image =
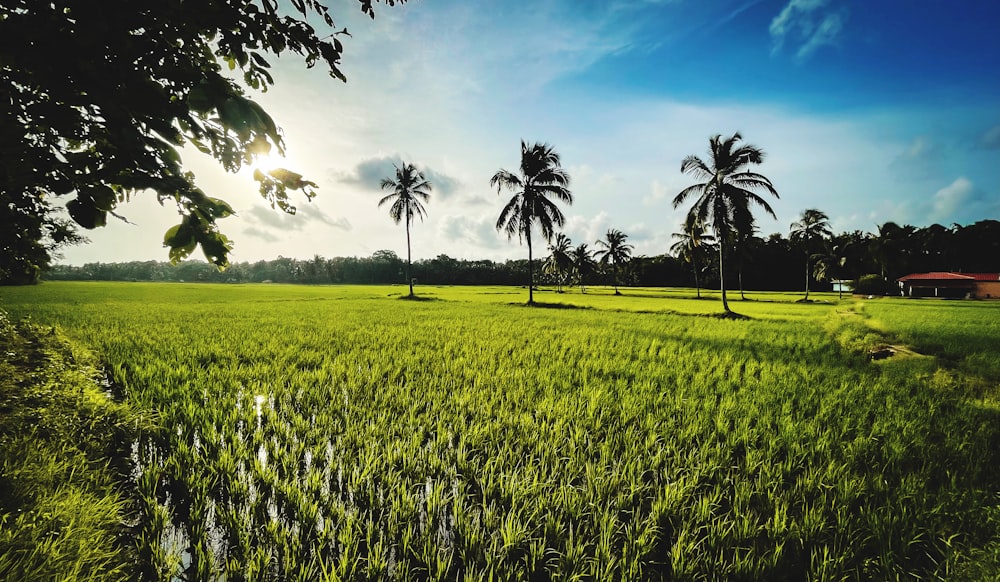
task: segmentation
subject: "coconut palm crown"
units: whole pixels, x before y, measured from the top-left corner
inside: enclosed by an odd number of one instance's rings
[[[790,226],[790,241],[801,244],[806,254],[805,294],[804,301],[809,299],[810,262],[813,254],[816,250],[817,243],[829,239],[832,235],[828,215],[817,209],[806,209],[799,220],[794,222]]]
[[[587,280],[594,271],[596,266],[593,256],[593,252],[589,250],[586,243],[582,243],[568,252],[572,262],[572,269],[577,283],[580,287],[581,293],[586,293],[586,284]]]
[[[711,250],[714,237],[706,232],[705,228],[689,214],[684,223],[682,231],[671,235],[677,241],[670,247],[670,251],[674,253],[683,261],[691,264],[694,275],[697,297],[701,298],[698,274],[700,269],[698,259],[702,252]]]
[[[777,218],[769,203],[756,192],[764,191],[778,198],[778,194],[770,180],[762,175],[748,170],[748,166],[762,164],[764,157],[763,149],[750,144],[739,144],[743,137],[737,132],[725,140],[718,134],[710,138],[710,158],[707,163],[693,154],[685,157],[681,165],[681,172],[689,174],[702,181],[686,188],[676,195],[672,206],[676,208],[691,198],[696,198],[688,213],[699,223],[711,227],[719,244],[720,283],[723,306],[726,313],[731,314],[726,295],[724,263],[725,247],[731,240],[730,234],[740,225],[747,224],[751,206],[757,205],[770,215]]]
[[[628,261],[631,257],[631,253],[634,249],[633,245],[626,243],[628,236],[622,232],[616,229],[609,229],[606,234],[604,240],[598,240],[595,244],[603,248],[595,252],[595,258],[605,267],[609,262],[612,267],[615,290],[615,295],[621,295],[618,289],[619,281],[619,274],[620,266]]]
[[[381,189],[393,191],[379,200],[378,206],[381,207],[388,202],[392,202],[389,211],[390,216],[397,225],[405,219],[407,239],[407,278],[409,285],[409,296],[414,297],[413,284],[411,273],[411,244],[410,227],[415,217],[424,218],[426,211],[422,203],[429,202],[432,185],[425,177],[413,164],[405,164],[401,167],[395,167],[395,180],[389,177],[385,178],[381,181]]]
[[[503,208],[496,224],[496,230],[506,232],[509,239],[516,235],[528,244],[529,290],[529,304],[533,304],[533,276],[532,227],[536,222],[544,239],[550,242],[556,227],[565,225],[565,217],[557,205],[556,201],[572,204],[573,197],[569,189],[570,177],[561,166],[560,157],[549,144],[541,143],[528,144],[522,139],[520,171],[519,175],[504,169],[497,171],[490,181],[491,187],[496,187],[499,195],[503,189],[515,191],[514,195]]]
[[[556,278],[558,292],[562,293],[562,288],[565,283],[567,276],[572,272],[572,260],[569,254],[572,247],[572,243],[569,237],[563,233],[558,233],[548,247],[550,254],[543,264],[543,272]]]

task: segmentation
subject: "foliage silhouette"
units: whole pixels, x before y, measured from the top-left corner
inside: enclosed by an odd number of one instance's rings
[[[516,192],[503,209],[496,223],[496,230],[506,232],[509,239],[516,235],[527,242],[528,254],[529,304],[534,304],[533,288],[532,226],[537,222],[542,235],[548,242],[554,234],[554,227],[565,225],[565,217],[553,199],[572,205],[573,197],[568,187],[570,182],[569,174],[562,168],[559,154],[547,143],[535,143],[530,146],[522,139],[520,170],[519,174],[503,169],[496,172],[490,181],[490,185],[497,188],[498,194],[504,189]]]
[[[681,232],[672,234],[673,238],[678,240],[669,249],[682,260],[692,265],[694,276],[697,298],[701,298],[700,288],[698,276],[699,270],[699,256],[705,251],[711,251],[714,237],[706,233],[704,226],[699,223],[693,215],[689,214],[685,221]]]
[[[828,216],[818,209],[806,209],[799,220],[792,223],[790,227],[790,241],[798,244],[804,249],[806,257],[805,272],[805,292],[804,301],[809,301],[809,285],[810,279],[813,275],[810,270],[813,254],[819,250],[819,246],[832,235],[830,228]]]
[[[634,247],[626,242],[628,237],[627,235],[616,229],[609,229],[605,235],[605,239],[596,241],[596,244],[603,248],[595,252],[595,257],[602,266],[607,266],[609,262],[612,267],[612,272],[614,280],[615,294],[620,295],[618,287],[619,283],[619,273],[621,265],[626,264],[629,260]]]
[[[586,293],[586,284],[588,277],[593,274],[596,269],[596,265],[592,253],[587,247],[587,243],[583,243],[571,250],[569,254],[572,261],[572,267],[575,280],[580,287],[581,293]]]
[[[234,172],[273,149],[282,154],[284,144],[279,128],[268,113],[245,95],[245,86],[263,91],[274,84],[267,59],[291,52],[301,56],[309,68],[321,63],[333,78],[347,80],[340,68],[345,29],[337,31],[328,8],[318,0],[293,0],[290,4],[273,0],[234,0],[206,3],[171,0],[138,3],[127,0],[104,0],[100,2],[5,0],[0,8],[0,181],[0,206],[5,226],[12,220],[38,244],[31,251],[47,255],[65,238],[69,223],[58,216],[56,199],[69,198],[65,205],[74,223],[88,230],[106,225],[108,215],[119,217],[118,207],[138,193],[151,190],[161,204],[175,206],[181,221],[163,237],[172,261],[187,257],[199,246],[208,260],[220,267],[228,266],[231,241],[217,229],[217,221],[234,213],[229,204],[202,191],[182,163],[178,147],[189,145],[214,158],[226,171]],[[288,191],[298,190],[311,199],[316,185],[290,170],[255,171],[261,194],[272,207],[294,214]],[[33,258],[21,248],[1,248],[0,266],[45,267],[47,257]],[[358,0],[361,10],[374,18],[373,0]],[[407,0],[384,0],[390,6]]]
[[[410,226],[415,216],[422,220],[427,213],[421,202],[428,202],[430,198],[431,184],[425,177],[423,173],[417,170],[413,164],[405,164],[401,167],[396,168],[396,179],[384,178],[381,182],[381,189],[393,191],[379,200],[379,207],[391,201],[390,215],[397,225],[405,219],[407,242],[407,265],[406,275],[409,287],[409,296],[414,297],[413,284],[411,273],[412,260]]]
[[[554,242],[550,243],[548,247],[550,254],[543,265],[543,272],[555,278],[558,292],[562,292],[562,288],[572,271],[572,259],[569,254],[572,247],[572,243],[568,236],[563,233],[558,233]]]
[[[724,141],[718,134],[710,138],[710,165],[694,155],[689,155],[682,162],[680,170],[705,181],[687,187],[675,196],[673,204],[675,209],[692,196],[697,197],[689,212],[701,224],[711,226],[719,245],[720,286],[724,311],[730,312],[726,294],[724,263],[725,246],[732,232],[753,222],[746,219],[751,215],[750,206],[755,203],[775,218],[774,211],[765,199],[753,191],[764,190],[778,198],[778,194],[770,180],[764,176],[747,170],[747,166],[763,163],[764,151],[751,144],[737,145],[742,138],[738,132]]]

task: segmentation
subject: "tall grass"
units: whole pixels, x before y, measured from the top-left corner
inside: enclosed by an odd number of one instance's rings
[[[1000,393],[1000,306],[995,301],[908,300],[904,301],[867,301],[862,308],[876,328],[885,330],[900,341],[914,346],[923,353],[934,356],[937,364],[942,364],[944,371],[951,372],[951,381],[961,384],[970,396],[995,400]]]
[[[515,289],[422,289],[437,301],[397,302],[400,288],[49,284],[30,290],[3,290],[2,300],[14,311],[59,324],[97,349],[133,405],[156,412],[162,426],[135,443],[134,456],[142,519],[136,547],[146,579],[247,580],[516,580],[917,579],[951,576],[985,551],[996,534],[1000,428],[996,411],[934,386],[927,378],[869,362],[864,352],[846,347],[842,305],[735,302],[755,314],[754,320],[729,321],[698,316],[716,309],[713,303],[647,293],[609,306],[605,297],[557,297],[585,309],[530,309]]]
[[[122,543],[123,523],[130,511],[128,499],[117,486],[117,470],[107,464],[139,418],[104,394],[96,383],[98,372],[93,358],[61,337],[54,329],[27,324],[12,324],[0,310],[0,579],[7,581],[74,580],[117,581],[129,578],[130,545]]]

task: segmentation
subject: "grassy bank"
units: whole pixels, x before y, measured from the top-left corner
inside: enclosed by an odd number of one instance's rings
[[[114,581],[127,579],[131,560],[130,543],[122,537],[129,504],[120,485],[125,481],[109,460],[121,456],[117,447],[129,441],[137,420],[124,405],[114,403],[99,385],[95,358],[62,336],[53,328],[13,322],[0,310],[0,579],[7,581],[74,580]]]

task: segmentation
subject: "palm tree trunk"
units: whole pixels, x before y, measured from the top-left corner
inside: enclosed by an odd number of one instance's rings
[[[738,274],[738,278],[740,289],[741,300],[745,300],[745,298],[742,278],[743,268],[742,259],[739,265]]]
[[[413,284],[413,280],[411,274],[411,249],[410,228],[410,224],[408,219],[406,226],[407,236],[407,250],[408,254],[407,263],[407,278],[409,286],[409,296],[412,297],[414,296]]]
[[[809,296],[809,261],[808,256],[806,261],[805,284],[805,300],[808,300]]]
[[[533,266],[532,247],[531,242],[530,221],[526,233],[526,237],[529,253],[528,265],[529,275],[529,298],[528,305],[534,305],[533,296]]]
[[[720,273],[720,286],[724,311],[728,313],[732,313],[728,305],[724,276],[724,262],[723,258],[724,252],[724,245],[720,244],[719,247]]]
[[[618,267],[616,262],[613,266],[614,285],[615,289],[615,295],[620,295],[618,287]]]
[[[698,266],[697,259],[693,257],[694,277],[696,286],[696,290],[697,298],[700,299],[700,288],[698,276]]]

